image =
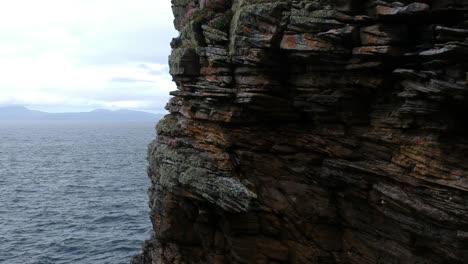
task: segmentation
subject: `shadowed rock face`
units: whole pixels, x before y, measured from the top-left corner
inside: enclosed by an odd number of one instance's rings
[[[468,95],[468,0],[405,1],[401,2],[352,0],[295,1],[277,0],[172,0],[176,26],[181,36],[172,41],[171,72],[178,87],[166,108],[172,113],[157,125],[158,138],[149,148],[149,173],[152,183],[149,194],[154,237],[146,242],[143,253],[134,259],[134,263],[152,264],[187,263],[201,264],[210,263],[356,263],[465,263],[468,259]]]

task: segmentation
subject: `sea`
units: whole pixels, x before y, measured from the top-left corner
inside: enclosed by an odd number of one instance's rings
[[[147,146],[155,137],[154,122],[70,122],[62,121],[30,122],[16,122],[0,121],[0,263],[11,264],[84,264],[129,263],[132,256],[140,252],[143,241],[151,236],[147,191],[150,183],[146,174],[147,166]]]

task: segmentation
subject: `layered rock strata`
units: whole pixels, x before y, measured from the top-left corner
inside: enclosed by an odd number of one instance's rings
[[[154,264],[259,263],[272,264],[299,263],[467,263],[468,259],[468,46],[468,0],[397,1],[367,0],[327,0],[305,1],[271,0],[172,0],[176,27],[181,33],[171,44],[170,70],[178,89],[166,107],[171,113],[157,125],[158,138],[149,148],[149,174],[152,184],[149,194],[154,237],[146,242],[143,253],[134,259],[134,263]]]

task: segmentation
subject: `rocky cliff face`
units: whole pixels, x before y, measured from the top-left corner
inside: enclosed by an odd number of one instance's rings
[[[133,262],[147,264],[192,263],[196,264],[225,263],[468,263],[468,135],[468,0],[393,1],[369,0],[329,0],[299,1],[277,0],[172,0],[176,26],[181,36],[172,41],[171,72],[178,87],[166,108],[172,113],[157,125],[158,139],[149,149],[150,204],[155,236],[145,244],[144,252]]]

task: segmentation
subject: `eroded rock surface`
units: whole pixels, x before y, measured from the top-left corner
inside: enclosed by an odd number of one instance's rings
[[[158,138],[149,148],[149,175],[153,183],[149,193],[154,237],[146,243],[142,255],[134,259],[134,263],[150,264],[298,263],[467,263],[468,259],[468,62],[468,0],[401,1],[339,0],[295,1],[279,0],[172,0],[176,26],[181,36],[172,41],[171,72],[178,88],[166,108],[172,113],[157,125]]]

